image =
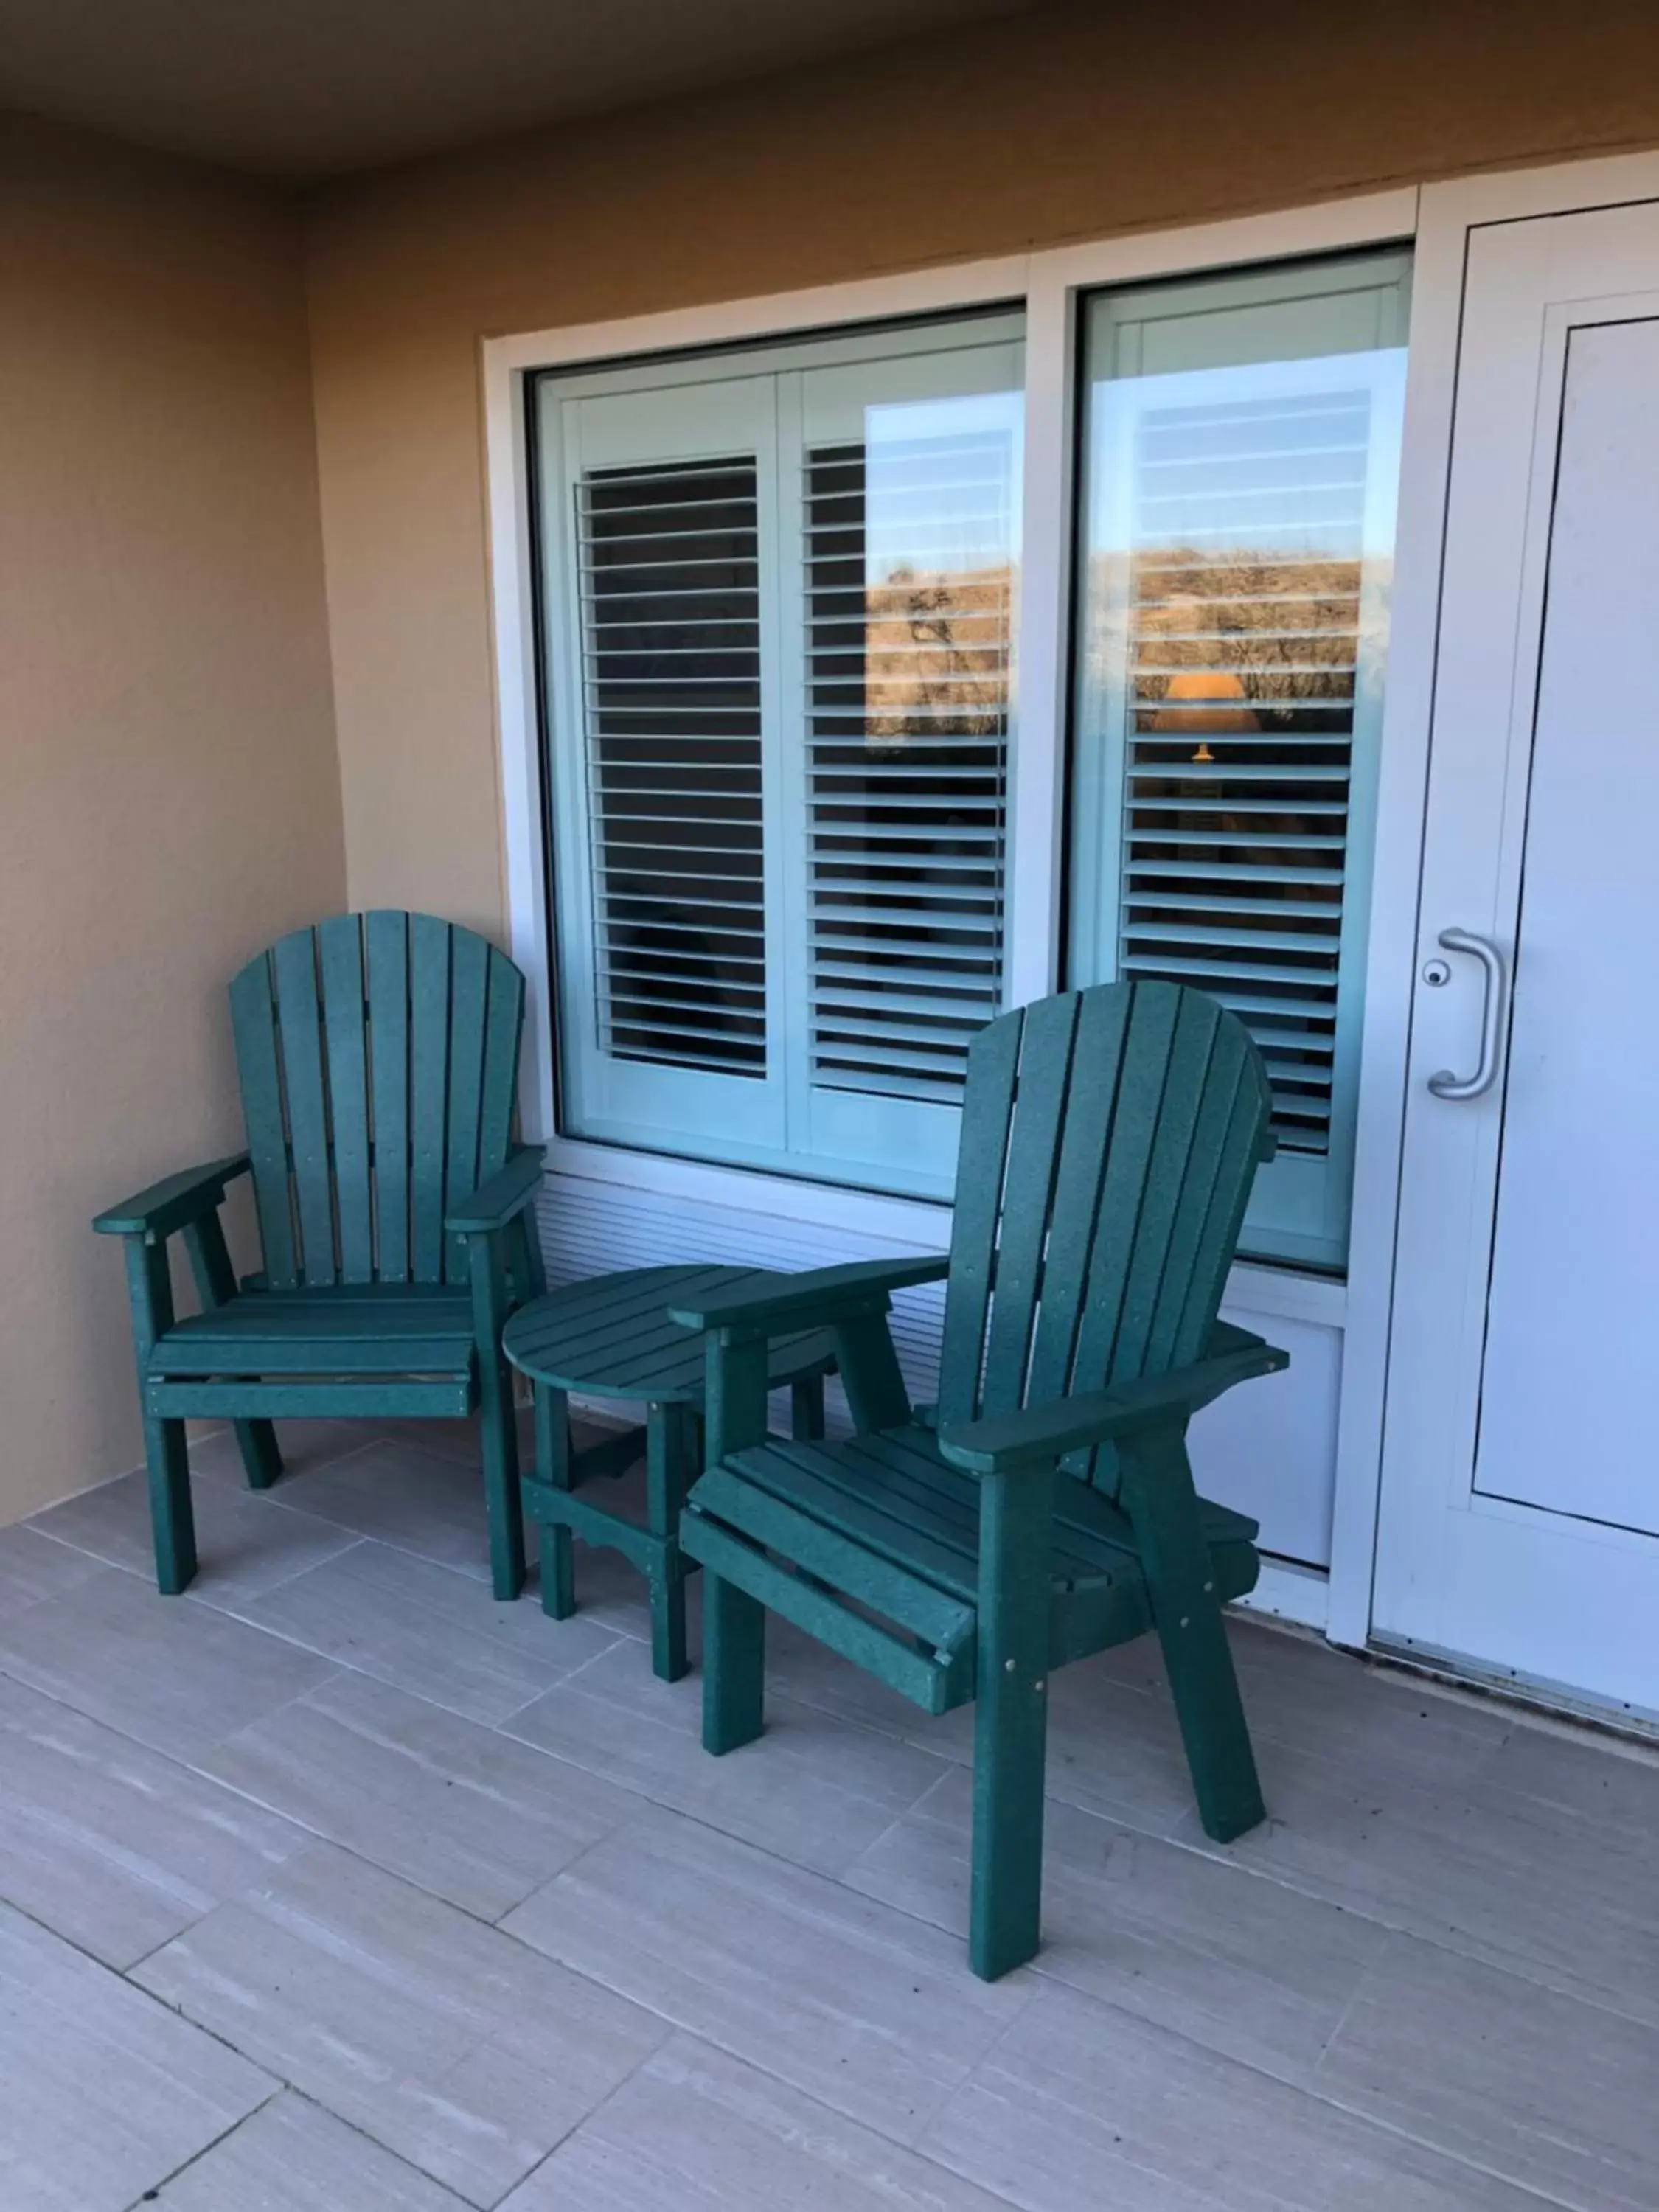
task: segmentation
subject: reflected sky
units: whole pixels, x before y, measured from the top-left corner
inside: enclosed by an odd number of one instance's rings
[[[1023,395],[1010,392],[872,404],[865,409],[866,579],[880,586],[905,571],[948,575],[1003,568],[1017,553],[1023,475]]]

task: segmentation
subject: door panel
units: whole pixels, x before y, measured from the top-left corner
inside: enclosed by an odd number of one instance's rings
[[[1373,1611],[1377,1640],[1443,1655],[1479,1673],[1528,1678],[1588,1701],[1659,1714],[1659,1528],[1650,1390],[1659,1192],[1654,1162],[1659,1086],[1653,946],[1659,911],[1659,738],[1648,666],[1659,586],[1659,207],[1645,204],[1478,228],[1469,234],[1448,511]],[[1494,948],[1512,989],[1491,1086],[1451,1098],[1434,1079],[1476,1067],[1486,987],[1477,960],[1439,947],[1444,930],[1474,933]]]
[[[1659,721],[1655,714],[1653,618],[1659,604],[1659,321],[1628,321],[1574,330],[1568,343],[1538,708],[1529,794],[1475,1485],[1478,1492],[1659,1534],[1659,1398],[1655,1390],[1656,1262],[1659,1262],[1659,1025],[1653,957],[1659,945]]]

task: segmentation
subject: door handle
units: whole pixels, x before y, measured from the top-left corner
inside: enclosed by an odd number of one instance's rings
[[[1492,1086],[1497,1073],[1504,1010],[1507,977],[1503,956],[1496,945],[1485,938],[1455,927],[1441,931],[1437,941],[1446,951],[1470,955],[1480,963],[1484,976],[1484,998],[1479,1063],[1473,1075],[1462,1079],[1448,1069],[1429,1077],[1427,1087],[1433,1095],[1444,1101],[1468,1101],[1481,1096]]]

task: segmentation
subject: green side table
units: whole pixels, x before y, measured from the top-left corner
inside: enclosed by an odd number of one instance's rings
[[[502,1339],[506,1357],[534,1386],[535,1470],[522,1479],[523,1504],[542,1531],[542,1605],[551,1618],[566,1619],[574,1611],[573,1537],[619,1551],[647,1577],[650,1589],[653,1670],[663,1680],[675,1680],[686,1672],[684,1578],[690,1566],[677,1541],[681,1510],[689,1485],[701,1471],[705,1370],[704,1339],[667,1318],[670,1306],[692,1304],[715,1291],[787,1279],[770,1271],[735,1266],[676,1266],[626,1271],[564,1286],[522,1307],[508,1322]],[[835,1345],[828,1331],[809,1331],[780,1340],[770,1347],[769,1383],[792,1389],[793,1434],[804,1441],[823,1434],[823,1380],[835,1366]],[[572,1444],[568,1401],[571,1394],[646,1401],[647,1422],[577,1451]],[[642,1441],[647,1463],[647,1520],[645,1527],[577,1493],[580,1486],[620,1474],[639,1458]]]

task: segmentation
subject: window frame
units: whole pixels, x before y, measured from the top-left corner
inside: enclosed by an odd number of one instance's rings
[[[1366,526],[1387,520],[1389,580],[1364,560],[1358,617],[1361,634],[1381,628],[1382,652],[1358,647],[1342,863],[1342,909],[1330,1085],[1332,1114],[1326,1147],[1305,1152],[1286,1140],[1258,1178],[1241,1242],[1260,1264],[1346,1275],[1374,842],[1389,648],[1388,629],[1399,477],[1375,475],[1367,432]],[[1267,357],[1293,382],[1308,380],[1334,388],[1365,384],[1385,442],[1399,457],[1411,283],[1411,248],[1401,244],[1201,272],[1190,278],[1091,289],[1081,302],[1085,317],[1141,334],[1163,319],[1246,308],[1261,311],[1364,294],[1392,327],[1385,347]],[[1127,691],[1112,700],[1096,696],[1076,648],[1068,817],[1067,981],[1076,984],[1117,973],[1124,889],[1131,769]],[[1089,612],[1083,565],[1089,556],[1090,435],[1081,425],[1073,527],[1077,550],[1075,618],[1080,625]],[[1127,456],[1118,453],[1105,477],[1127,520]],[[1086,329],[1079,349],[1079,391],[1093,396],[1105,371],[1092,371]],[[1094,758],[1086,762],[1078,732],[1084,721],[1099,722]],[[1120,379],[1127,394],[1139,386],[1138,368]]]
[[[955,1138],[939,1118],[955,1105],[903,1097],[865,1099],[854,1089],[814,1091],[803,1044],[787,1049],[777,995],[793,983],[804,991],[809,951],[804,884],[777,877],[810,833],[811,785],[803,763],[775,754],[780,735],[802,710],[794,621],[782,611],[805,590],[805,552],[787,454],[804,464],[809,446],[803,417],[826,378],[901,377],[937,359],[970,390],[1010,354],[1024,357],[1024,309],[1004,301],[966,312],[674,354],[604,368],[546,367],[528,376],[541,625],[553,933],[559,939],[567,993],[557,1084],[571,1139],[860,1191],[947,1198],[949,1173],[878,1182],[884,1114],[903,1138],[899,1152],[926,1159]],[[768,1018],[762,1084],[734,1085],[729,1076],[674,1068],[668,1082],[593,1050],[581,1034],[593,1010],[582,994],[598,971],[580,615],[570,496],[585,462],[586,410],[632,408],[689,415],[688,452],[709,445],[696,414],[701,394],[732,424],[736,444],[757,438],[762,564],[759,619],[768,793],[764,817]],[[678,433],[647,431],[625,410],[612,434],[629,452],[639,437],[666,453]],[[1011,617],[1007,758],[1018,752],[1013,626]],[[650,1109],[678,1088],[688,1103],[684,1124]],[[814,1127],[832,1139],[810,1150],[804,1140]]]
[[[1413,240],[1419,194],[1413,186],[1273,214],[592,325],[484,339],[482,362],[508,929],[512,951],[531,980],[520,1109],[526,1137],[547,1145],[549,1169],[900,1240],[937,1244],[949,1217],[946,1206],[762,1170],[647,1153],[558,1133],[547,874],[549,841],[540,756],[530,428],[536,374],[551,368],[634,367],[656,356],[851,331],[868,325],[1024,302],[1026,322],[1023,548],[1017,627],[1007,843],[1005,991],[1015,1005],[1056,988],[1063,953],[1066,793],[1079,315],[1084,296],[1098,289]],[[1378,932],[1398,928],[1397,901],[1375,897],[1368,969],[1376,962]],[[1342,1287],[1333,1283],[1320,1304],[1340,1312]],[[1364,1195],[1356,1176],[1356,1215]]]

